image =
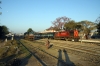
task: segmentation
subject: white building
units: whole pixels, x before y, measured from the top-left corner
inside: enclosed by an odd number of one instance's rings
[[[45,30],[40,33],[43,33],[54,32],[58,32],[54,30]]]

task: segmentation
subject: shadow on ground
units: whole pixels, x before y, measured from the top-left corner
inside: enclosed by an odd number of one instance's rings
[[[16,55],[13,55],[0,59],[0,66],[2,64],[4,66],[26,66],[28,63],[28,61],[32,55],[33,54],[29,54],[29,55],[23,58],[16,58],[15,59]]]
[[[0,62],[5,62],[6,63],[10,60],[14,58],[16,55],[10,55],[10,56],[0,59]]]
[[[31,58],[32,54],[30,54],[24,58],[21,59],[22,62],[20,66],[26,66],[28,64],[28,60]]]
[[[10,61],[17,55],[13,54],[15,55],[11,55],[7,57],[5,57],[1,59],[0,60],[0,65],[4,66],[8,66]],[[11,66],[11,63],[10,64]]]
[[[76,65],[72,62],[71,62],[69,58],[66,50],[64,48],[63,51],[65,56],[65,62],[62,58],[62,50],[60,49],[59,48],[58,54],[59,54],[57,66],[74,66]]]

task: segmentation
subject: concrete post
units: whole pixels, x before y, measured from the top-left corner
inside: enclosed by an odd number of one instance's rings
[[[7,42],[7,38],[6,37],[5,42]]]
[[[13,34],[11,40],[13,40],[14,35]]]
[[[13,39],[13,35],[11,39],[12,41]]]
[[[82,35],[81,37],[81,45],[82,43]]]

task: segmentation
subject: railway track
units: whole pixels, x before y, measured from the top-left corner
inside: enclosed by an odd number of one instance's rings
[[[76,49],[85,51],[89,53],[89,52],[94,54],[94,53],[98,55],[100,55],[100,47],[99,46],[95,47],[88,46],[84,45],[73,44],[73,46],[71,43],[67,43],[66,41],[66,43],[62,42],[59,42],[59,44],[60,45],[54,44],[56,46],[60,46],[68,48],[73,48],[75,50]],[[58,43],[58,42],[54,42],[57,43]],[[74,43],[75,43],[75,42],[74,41]],[[62,46],[62,44],[63,44],[63,45]]]
[[[53,56],[53,55],[38,47],[34,47],[34,46],[30,44],[26,45],[28,44],[23,44],[22,42],[18,40],[21,45],[22,43],[22,47],[23,45],[30,53],[30,55],[31,53],[33,57],[34,55],[34,59],[35,57],[38,62],[38,65],[40,66],[61,66],[62,63],[63,65],[64,66],[68,66],[70,64],[68,64],[62,60],[59,60],[59,58],[55,56]],[[74,66],[72,63],[71,66]],[[29,45],[30,45],[30,46],[29,47]],[[58,64],[58,62],[59,62],[59,63]],[[59,64],[60,64],[61,65],[59,65]]]
[[[82,44],[79,42],[74,42],[66,41],[68,42],[64,41],[60,41],[50,40],[52,42],[50,43],[56,46],[59,45],[60,47],[60,45],[64,47],[67,47],[77,49],[86,51],[95,52],[95,54],[99,54],[100,52],[99,53],[100,49],[99,50],[100,47],[100,46],[94,46],[94,44],[85,45],[89,43]],[[45,43],[45,40],[42,40],[40,41]],[[93,45],[93,46],[92,47],[92,45]]]
[[[64,48],[68,51],[67,52],[77,55],[82,56],[81,59],[87,61],[94,63],[98,65],[100,65],[100,46],[91,46],[84,44],[86,45],[82,44],[74,44],[78,42],[72,42],[66,41],[68,42],[64,41],[60,41],[50,40],[51,44],[52,44],[57,47],[54,48],[59,47],[60,48]],[[44,38],[42,41],[41,39],[41,42],[45,42]]]

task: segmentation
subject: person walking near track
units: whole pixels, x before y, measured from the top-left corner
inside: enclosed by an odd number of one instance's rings
[[[50,45],[50,42],[47,38],[46,44],[46,48],[49,49]]]

